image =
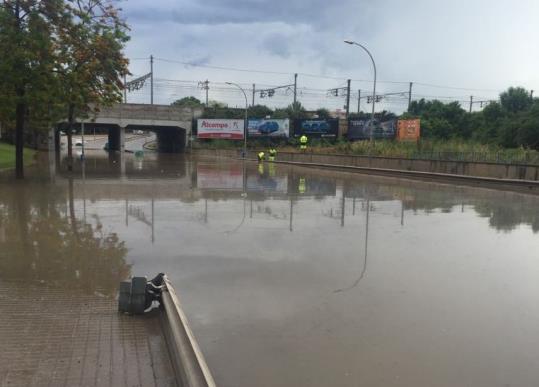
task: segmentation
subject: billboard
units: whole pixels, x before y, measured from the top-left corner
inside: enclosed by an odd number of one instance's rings
[[[319,119],[299,119],[294,121],[294,136],[299,137],[304,134],[308,137],[321,138],[336,138],[338,131],[338,119],[329,119],[325,120]]]
[[[248,119],[248,137],[289,137],[289,119]]]
[[[201,139],[227,139],[240,140],[244,138],[244,120],[228,119],[197,119],[197,137]]]
[[[416,141],[420,138],[420,119],[409,119],[405,120],[398,120],[398,130],[397,139],[400,141],[405,141],[409,140]]]
[[[368,119],[350,119],[348,123],[348,129],[347,138],[350,140],[363,140],[370,139],[370,128],[372,120]],[[391,119],[384,121],[375,120],[374,122],[373,139],[391,139],[395,138],[397,126],[397,119]]]

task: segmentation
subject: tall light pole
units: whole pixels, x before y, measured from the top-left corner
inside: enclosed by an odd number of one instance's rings
[[[356,45],[362,48],[369,56],[372,62],[373,67],[374,71],[373,94],[372,99],[372,114],[371,119],[370,136],[370,140],[372,143],[373,139],[373,129],[375,117],[375,111],[376,89],[376,77],[377,79],[376,65],[372,55],[366,47],[354,41],[350,40],[344,40],[345,43],[352,45]]]
[[[248,99],[246,94],[243,88],[239,85],[235,83],[231,82],[225,82],[226,84],[235,86],[241,90],[245,98],[245,106],[244,127],[244,137],[243,154],[243,158],[246,158],[247,152],[246,147],[247,149],[247,139],[248,113]]]

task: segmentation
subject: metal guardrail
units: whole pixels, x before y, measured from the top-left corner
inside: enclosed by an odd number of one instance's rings
[[[119,311],[131,314],[142,314],[149,309],[154,301],[159,301],[163,311],[160,315],[161,324],[176,378],[179,387],[215,387],[216,385],[202,352],[190,327],[185,313],[182,308],[178,297],[172,284],[165,274],[160,274],[150,281],[145,277],[135,277],[130,281],[124,281],[120,283]]]
[[[165,276],[164,280],[165,286],[161,294],[162,302],[165,312],[161,318],[164,332],[178,383],[182,387],[215,387],[216,385],[202,352],[190,327],[185,313],[182,308],[178,297],[169,279]]]

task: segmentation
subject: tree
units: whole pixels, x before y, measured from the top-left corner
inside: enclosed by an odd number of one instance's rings
[[[289,118],[292,120],[297,119],[307,118],[307,115],[306,110],[299,101],[296,101],[291,104],[285,109]]]
[[[273,110],[270,108],[264,105],[255,105],[248,108],[248,116],[251,118],[265,118],[266,116],[270,116],[273,114]]]
[[[172,103],[171,105],[176,106],[182,107],[197,108],[204,107],[204,104],[197,98],[193,96],[187,96],[189,97],[184,97],[173,102]]]
[[[119,17],[112,0],[50,0],[46,1],[24,0],[3,0],[0,4],[0,47],[2,54],[0,68],[0,122],[13,122],[15,129],[16,161],[16,178],[23,178],[23,146],[25,139],[25,127],[31,122],[36,125],[46,127],[61,117],[59,111],[64,110],[63,117],[68,119],[68,154],[71,167],[72,149],[71,130],[76,116],[87,111],[92,102],[96,108],[121,100],[122,76],[127,73],[127,61],[121,51],[128,38],[126,33],[127,27]]]
[[[2,57],[0,64],[0,121],[14,123],[15,131],[16,163],[15,174],[19,179],[24,177],[23,162],[24,129],[27,123],[28,113],[34,106],[51,107],[56,97],[55,92],[58,84],[53,72],[56,57],[55,52],[56,36],[54,27],[57,21],[62,18],[62,0],[53,0],[42,2],[27,0],[5,0],[0,3],[0,50]],[[47,113],[52,110],[48,108]]]
[[[331,118],[331,116],[329,110],[325,108],[320,108],[316,110],[315,113],[320,119],[327,119]]]
[[[514,113],[528,109],[533,103],[533,99],[530,93],[525,89],[521,87],[510,87],[504,92],[500,94],[500,102],[502,107],[509,112]]]
[[[122,77],[128,73],[128,62],[122,51],[129,38],[127,34],[128,25],[119,17],[119,12],[114,6],[113,0],[70,0],[66,3],[64,16],[60,21],[58,28],[58,36],[59,58],[56,70],[63,87],[63,99],[68,122],[66,133],[68,138],[68,169],[72,170],[72,130],[76,117],[87,114],[91,108],[98,110],[100,105],[109,105],[122,100],[121,92],[123,88]]]

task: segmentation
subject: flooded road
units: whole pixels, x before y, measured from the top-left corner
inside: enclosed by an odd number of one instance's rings
[[[219,386],[537,386],[539,379],[539,197],[516,193],[278,165],[150,154],[138,159],[129,155],[122,169],[117,157],[89,151],[83,172],[79,160],[74,175],[66,173],[62,162],[51,172],[43,162],[24,183],[14,183],[0,176],[0,281],[23,280],[114,296],[118,282],[127,276],[168,273],[179,292],[194,331]]]

